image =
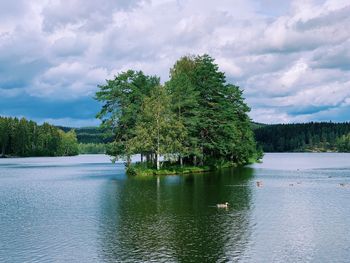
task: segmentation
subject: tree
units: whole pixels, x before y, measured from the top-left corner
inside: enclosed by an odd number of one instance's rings
[[[196,66],[194,74],[195,76],[195,86],[199,93],[199,111],[198,134],[201,150],[201,164],[219,161],[221,162],[231,161],[237,163],[247,163],[250,157],[255,153],[256,147],[252,131],[250,125],[250,120],[247,114],[250,109],[245,103],[242,96],[242,92],[238,87],[226,82],[225,74],[218,69],[218,65],[214,63],[214,59],[207,55],[195,57]]]
[[[6,152],[7,147],[8,149],[9,135],[9,128],[10,130],[9,123],[9,119],[7,118],[1,118],[0,116],[0,140],[1,152],[1,156],[5,156]]]
[[[61,130],[59,130],[59,132],[61,139],[60,144],[58,150],[58,155],[67,156],[73,156],[78,154],[79,153],[77,136],[76,135],[75,130],[71,130],[66,133]]]
[[[177,120],[183,124],[186,132],[186,137],[183,141],[182,150],[179,154],[179,160],[181,165],[182,165],[184,157],[197,156],[200,154],[200,150],[198,146],[199,141],[197,137],[198,130],[199,112],[199,105],[198,101],[200,92],[196,89],[195,82],[195,70],[196,64],[193,56],[185,56],[178,60],[170,71],[170,80],[165,84],[171,96],[171,100],[172,110],[176,116]]]
[[[150,95],[144,98],[141,111],[135,127],[135,135],[129,142],[127,146],[130,154],[140,152],[148,152],[155,153],[156,170],[160,170],[160,156],[168,156],[172,154],[177,154],[183,151],[183,141],[185,137],[185,130],[183,124],[177,119],[175,114],[172,111],[171,102],[171,98],[167,90],[162,86],[157,86],[151,91]]]
[[[130,160],[130,155],[126,148],[128,141],[134,137],[134,133],[137,117],[141,110],[141,106],[144,96],[147,96],[152,88],[159,85],[160,81],[158,77],[154,76],[145,76],[142,71],[137,71],[129,70],[126,72],[120,73],[112,80],[108,80],[106,85],[99,86],[99,90],[96,94],[96,99],[103,103],[102,109],[96,116],[102,120],[102,127],[104,128],[110,133],[114,134],[114,141],[111,146],[107,148],[108,153],[117,157],[126,157],[129,164]]]
[[[0,117],[0,156],[10,155],[11,156],[46,156],[69,155],[74,155],[78,154],[77,147],[77,139],[74,131],[66,133],[47,123],[39,125],[32,121],[28,121],[24,118],[19,119],[15,118],[4,118]]]
[[[103,127],[109,128],[115,136],[115,140],[107,149],[107,153],[112,153],[116,156],[126,156],[129,164],[131,155],[141,153],[141,157],[146,154],[147,163],[154,163],[156,168],[160,168],[160,156],[164,156],[168,163],[174,163],[175,156],[180,164],[185,164],[217,166],[244,164],[248,163],[252,158],[257,156],[256,146],[248,114],[250,109],[244,101],[242,91],[236,86],[226,82],[225,74],[219,70],[213,59],[208,55],[202,56],[186,56],[179,59],[170,71],[170,78],[164,87],[159,85],[159,78],[144,76],[142,72],[129,71],[117,75],[114,80],[109,80],[105,86],[100,86],[100,90],[96,93],[96,98],[104,104],[101,111],[97,116],[103,120]]]
[[[344,135],[337,139],[336,143],[338,151],[341,152],[350,152],[350,133],[345,135]]]

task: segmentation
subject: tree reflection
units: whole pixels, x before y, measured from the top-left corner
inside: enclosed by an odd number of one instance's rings
[[[129,177],[106,186],[107,193],[102,196],[102,208],[100,224],[100,255],[106,262],[127,261],[156,261],[205,262],[230,261],[241,257],[249,240],[250,226],[251,180],[254,170],[250,168],[241,168],[205,174],[144,178]],[[216,208],[216,203],[228,201],[231,205],[228,210]]]

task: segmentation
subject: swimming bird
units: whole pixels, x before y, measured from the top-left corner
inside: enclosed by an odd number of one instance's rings
[[[345,183],[340,183],[339,185],[343,187],[347,186],[346,185]]]
[[[215,205],[218,207],[216,208],[228,208],[229,203],[228,202],[224,202],[226,203],[220,204]]]
[[[257,181],[256,183],[257,187],[261,187],[262,185],[262,181]]]
[[[294,184],[289,184],[289,186],[294,186]]]

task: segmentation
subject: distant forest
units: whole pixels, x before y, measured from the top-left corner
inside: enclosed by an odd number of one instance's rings
[[[15,156],[23,157],[32,156],[70,156],[78,154],[78,143],[74,129],[66,132],[65,132],[52,125],[46,123],[39,125],[33,121],[29,121],[24,118],[20,119],[16,118],[0,117],[0,157]]]
[[[106,153],[106,145],[113,141],[113,136],[106,136],[104,132],[98,127],[86,127],[80,128],[62,127],[60,126],[56,127],[46,123],[39,125],[34,122],[24,119],[0,117],[0,156],[53,156],[70,155],[90,153]],[[350,152],[350,123],[314,122],[309,123],[297,124],[281,124],[269,125],[258,123],[251,123],[258,146],[262,148],[265,152],[323,152],[327,151]]]
[[[100,144],[112,142],[113,140],[112,136],[106,136],[104,131],[101,128],[97,127],[90,127],[74,128],[61,126],[57,126],[57,129],[58,128],[66,132],[67,132],[74,129],[76,133],[77,137],[79,143],[86,144]]]
[[[254,132],[257,143],[266,152],[320,152],[331,151],[350,152],[350,123],[347,122],[343,123],[321,122],[309,122],[311,123],[293,124],[279,124],[273,125],[253,124]]]
[[[300,124],[283,124],[269,125],[253,122],[251,125],[253,129],[257,143],[265,152],[297,152],[314,151],[318,152],[327,151],[331,151],[350,152],[350,123],[313,122]],[[113,141],[113,136],[106,137],[99,127],[87,127],[85,128],[76,128],[75,131],[77,135],[78,141],[82,147],[91,147],[85,151],[88,153],[93,152],[96,147],[100,147],[98,151],[102,151],[101,144],[107,143]],[[58,127],[66,132],[73,128],[63,127]]]

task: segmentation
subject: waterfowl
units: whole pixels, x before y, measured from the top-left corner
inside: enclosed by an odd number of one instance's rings
[[[256,183],[257,187],[261,187],[262,186],[262,182],[261,181],[257,181]]]
[[[289,186],[294,186],[294,184],[289,184]]]
[[[347,186],[346,185],[345,183],[340,183],[339,185],[343,187]]]
[[[216,208],[228,208],[229,203],[228,202],[224,202],[226,203],[220,204],[215,205],[218,207]]]

